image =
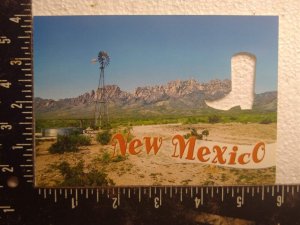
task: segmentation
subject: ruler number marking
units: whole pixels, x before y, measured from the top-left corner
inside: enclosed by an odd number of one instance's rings
[[[6,124],[2,124],[1,126],[0,124],[0,129],[3,130],[11,130],[12,129],[12,125]]]
[[[279,207],[281,207],[283,203],[283,199],[281,195],[279,195],[278,197],[277,195],[277,200],[276,205]]]
[[[0,86],[8,89],[9,87],[10,89],[11,83],[6,80],[0,80]]]
[[[13,65],[18,65],[18,66],[22,65],[22,61],[20,60],[13,59],[15,60],[10,60],[10,65],[15,66]]]
[[[195,207],[198,208],[199,208],[200,202],[201,204],[201,199],[200,199],[197,197],[196,196],[194,200],[195,202]]]
[[[19,16],[15,16],[17,17],[12,17],[8,19],[11,21],[17,23],[19,23],[21,19]]]
[[[117,209],[118,207],[118,198],[117,197],[113,197],[112,200],[113,200],[113,204],[112,205],[113,209]]]
[[[237,199],[236,203],[237,201],[237,206],[238,208],[242,207],[243,203],[243,199],[242,196],[238,196]]]
[[[12,103],[11,106],[11,108],[19,108],[19,109],[23,108],[23,107],[22,103]]]
[[[0,36],[0,44],[10,44],[11,42],[11,40],[5,36]]]
[[[157,210],[160,206],[160,198],[159,197],[155,197],[154,200],[154,206]]]
[[[2,172],[6,173],[4,172],[8,172],[13,173],[14,169],[12,166],[10,167],[4,167],[0,170],[2,170]]]

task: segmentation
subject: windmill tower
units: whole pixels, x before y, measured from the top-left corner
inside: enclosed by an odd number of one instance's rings
[[[104,51],[100,51],[98,55],[98,61],[100,64],[100,75],[98,87],[96,93],[95,111],[94,118],[95,119],[94,123],[94,127],[104,128],[108,128],[109,127],[108,108],[108,101],[107,94],[105,88],[105,84],[104,73],[105,67],[109,65],[110,59],[109,55]]]

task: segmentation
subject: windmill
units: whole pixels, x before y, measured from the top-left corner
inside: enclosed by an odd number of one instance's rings
[[[108,54],[108,53],[104,51],[100,51],[98,55],[98,59],[97,59],[100,64],[100,75],[98,87],[96,91],[95,111],[94,112],[94,127],[107,128],[109,127],[108,106],[108,100],[105,85],[104,73],[105,67],[109,66],[110,58]]]

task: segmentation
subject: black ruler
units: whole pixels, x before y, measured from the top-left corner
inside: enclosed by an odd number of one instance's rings
[[[27,225],[90,224],[219,224],[300,224],[300,185],[237,186],[173,186],[141,187],[77,188],[34,188],[34,152],[33,135],[34,131],[33,114],[33,79],[32,44],[32,17],[30,0],[1,0],[0,5],[0,160],[0,225],[9,225],[18,224]]]

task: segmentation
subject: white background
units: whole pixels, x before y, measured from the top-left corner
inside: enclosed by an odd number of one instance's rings
[[[278,97],[278,146],[276,155],[277,167],[277,183],[300,183],[300,12],[300,0],[196,0],[97,0],[33,0],[33,15],[120,15],[130,14],[141,15],[168,15],[172,14],[183,15],[279,15],[279,52],[278,85],[279,96]]]

